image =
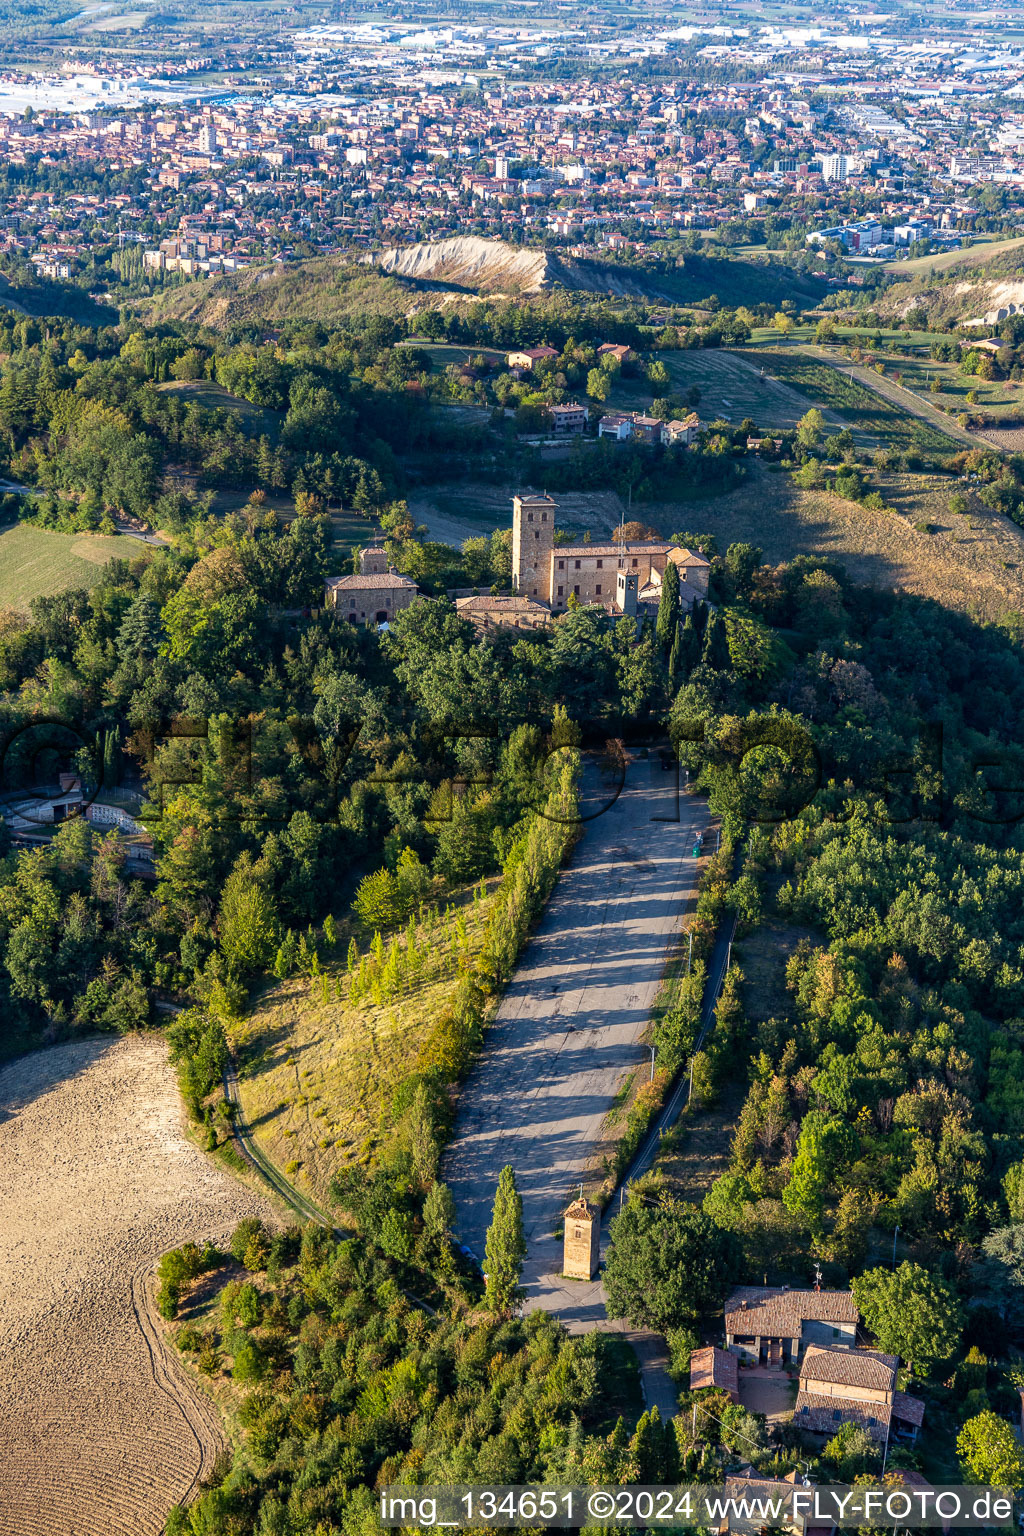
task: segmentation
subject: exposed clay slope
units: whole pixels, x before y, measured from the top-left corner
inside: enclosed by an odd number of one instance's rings
[[[469,235],[432,243],[391,248],[367,260],[384,271],[405,278],[469,289],[480,294],[538,294],[558,286],[573,291],[642,298],[653,297],[655,287],[640,274],[616,265],[587,260],[578,260],[537,249],[521,248],[499,241]]]

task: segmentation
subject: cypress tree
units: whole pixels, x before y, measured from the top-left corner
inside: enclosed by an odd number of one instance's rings
[[[731,660],[725,623],[718,614],[714,614],[709,621],[705,635],[702,656],[703,663],[716,670],[722,671],[729,670],[731,666]]]
[[[681,628],[680,641],[679,667],[683,677],[688,678],[700,658],[701,648],[701,641],[692,615],[687,615]]]
[[[677,622],[673,638],[669,657],[668,670],[670,684],[674,687],[678,684],[682,650],[681,635],[681,629]]]
[[[485,1252],[485,1265],[487,1276],[485,1299],[493,1311],[504,1317],[511,1317],[521,1296],[520,1279],[526,1248],[523,1226],[522,1201],[516,1185],[514,1170],[507,1164],[500,1173],[493,1208],[492,1222],[487,1232]]]
[[[662,576],[662,584],[656,623],[656,632],[658,640],[666,651],[671,644],[678,625],[680,602],[680,586],[678,569],[673,562],[669,562]]]

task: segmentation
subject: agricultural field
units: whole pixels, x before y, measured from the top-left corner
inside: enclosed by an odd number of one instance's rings
[[[787,473],[758,465],[738,490],[687,507],[684,527],[714,534],[723,550],[732,542],[749,542],[761,547],[771,564],[806,554],[832,558],[842,565],[854,581],[881,588],[904,590],[991,622],[1016,621],[1024,606],[1024,532],[1007,519],[976,502],[964,515],[949,512],[950,495],[965,488],[946,475],[877,474],[871,479],[893,511],[876,511],[825,492],[798,489]],[[679,530],[680,507],[645,506],[642,515],[666,534]]]
[[[466,482],[433,486],[408,500],[409,509],[417,523],[426,525],[431,539],[460,548],[465,539],[489,534],[499,528],[512,528],[512,496],[523,487],[518,483],[499,484]],[[594,537],[609,534],[617,525],[625,509],[620,497],[612,491],[600,492],[561,492],[556,496],[560,531],[573,538],[588,532]]]
[[[700,390],[700,399],[696,408],[703,422],[719,419],[737,424],[749,416],[759,428],[784,428],[794,426],[811,404],[795,390],[761,373],[764,361],[759,357],[754,361],[736,352],[716,349],[697,349],[658,354],[670,373],[670,392],[684,395],[692,386]],[[636,410],[650,407],[652,390],[646,380],[617,377],[606,408]]]
[[[0,533],[0,607],[12,608],[27,613],[32,599],[37,596],[49,596],[72,587],[90,588],[98,581],[103,568],[113,558],[132,559],[144,554],[147,546],[126,536],[105,536],[93,534],[66,535],[19,523]]]
[[[478,896],[472,887],[453,900],[451,912],[430,908],[415,929],[415,951],[397,995],[369,991],[361,995],[346,970],[342,947],[320,975],[291,977],[263,993],[248,1019],[234,1029],[242,1107],[258,1148],[304,1192],[324,1201],[333,1175],[350,1162],[369,1162],[390,1121],[396,1089],[415,1069],[417,1052],[449,1000],[457,977],[479,954],[490,902],[499,881],[491,880]],[[402,932],[392,942],[405,951],[408,937]]]
[[[161,1346],[150,1289],[154,1261],[164,1251],[185,1241],[225,1237],[243,1215],[275,1220],[268,1203],[213,1166],[184,1135],[178,1087],[160,1038],[137,1036],[75,1041],[22,1057],[0,1069],[0,1273],[3,1277],[4,1391],[0,1398],[0,1533],[4,1536],[159,1536],[170,1508],[210,1473],[223,1444],[218,1413],[193,1385],[176,1357]]]
[[[937,362],[931,359],[893,358],[892,363],[903,386],[921,396],[924,402],[952,411],[954,415],[978,413],[995,419],[979,431],[978,436],[1015,451],[1024,439],[1024,385],[1012,380],[986,380],[961,373],[956,364]]]
[[[953,438],[916,419],[894,402],[883,397],[830,363],[800,351],[776,351],[750,354],[751,360],[803,394],[808,407],[814,405],[825,408],[850,428],[861,443],[892,447],[902,452],[946,456],[956,450]]]
[[[450,366],[461,366],[482,355],[490,364],[498,364],[504,367],[507,353],[498,349],[483,347],[472,347],[434,342],[427,339],[411,337],[397,345],[413,348],[426,354],[435,370],[441,371]]]

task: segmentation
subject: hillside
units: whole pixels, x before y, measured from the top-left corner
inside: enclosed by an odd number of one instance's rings
[[[1024,309],[1024,238],[977,247],[965,252],[930,258],[906,265],[914,270],[909,279],[895,282],[875,305],[880,315],[902,319],[914,309],[926,313],[928,326],[982,319],[1009,305]]]
[[[299,318],[338,326],[370,312],[395,317],[483,297],[539,298],[557,293],[629,299],[656,304],[699,305],[713,294],[726,306],[793,299],[800,305],[817,303],[825,289],[821,283],[780,264],[688,255],[680,267],[663,273],[566,255],[468,236],[435,243],[392,248],[354,263],[348,256],[332,255],[281,265],[257,265],[237,274],[200,279],[162,292],[145,307],[150,323],[185,319],[218,329],[253,323],[272,325]]]

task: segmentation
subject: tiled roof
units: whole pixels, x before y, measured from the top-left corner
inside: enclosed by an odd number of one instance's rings
[[[596,544],[560,545],[553,546],[553,554],[559,558],[567,555],[576,557],[594,555],[603,557],[623,555],[627,556],[663,554],[668,552],[674,547],[667,541],[643,541],[645,542]]]
[[[488,594],[480,594],[456,599],[455,605],[458,612],[503,613],[531,613],[544,614],[548,612],[546,606],[529,597],[519,595],[494,597]]]
[[[892,1410],[889,1405],[815,1395],[801,1390],[798,1394],[792,1423],[795,1428],[833,1436],[843,1423],[850,1422],[863,1427],[874,1438],[881,1442],[885,1441]]]
[[[892,1412],[894,1418],[914,1425],[919,1427],[923,1421],[925,1406],[923,1401],[900,1391],[895,1391],[893,1395]]]
[[[371,590],[416,588],[415,581],[397,573],[389,572],[376,574],[345,575],[327,578],[325,585],[330,590],[342,590],[355,592]]]
[[[738,1359],[730,1352],[713,1346],[692,1351],[690,1363],[690,1392],[710,1387],[720,1388],[730,1393],[738,1393]]]
[[[809,1346],[804,1355],[800,1374],[801,1384],[817,1381],[826,1383],[888,1391],[894,1390],[898,1357],[874,1351],[831,1349]]]
[[[741,1287],[732,1293],[725,1303],[725,1327],[728,1334],[800,1338],[804,1319],[836,1323],[855,1323],[859,1321],[859,1313],[851,1293],[846,1291],[821,1291],[758,1287]]]

